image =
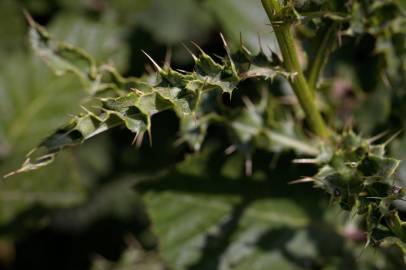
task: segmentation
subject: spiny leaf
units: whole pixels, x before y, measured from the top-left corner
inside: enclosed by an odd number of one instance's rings
[[[385,145],[371,145],[370,141],[363,139],[351,131],[347,131],[337,137],[327,154],[322,154],[324,158],[319,158],[320,166],[319,172],[313,178],[316,186],[322,188],[332,195],[332,200],[338,201],[343,209],[365,216],[367,227],[368,243],[378,243],[382,240],[380,236],[383,227],[390,233],[388,236],[394,236],[398,237],[404,241],[406,233],[406,229],[398,214],[398,210],[393,203],[397,200],[403,200],[406,194],[406,190],[395,185],[394,174],[401,161],[386,157],[385,149]]]
[[[69,73],[73,73],[79,78],[87,93],[94,95],[104,91],[111,90],[118,91],[120,90],[127,91],[138,84],[139,80],[135,78],[124,78],[119,74],[112,64],[105,64],[98,66],[96,62],[90,54],[84,50],[73,45],[63,42],[55,40],[52,35],[45,28],[38,24],[31,18],[29,14],[25,14],[30,25],[30,42],[34,51],[49,67],[56,75],[61,76]]]
[[[65,125],[43,141],[39,146],[30,153],[22,167],[13,173],[29,171],[43,166],[51,162],[58,151],[79,144],[96,135],[114,127],[121,125],[137,135],[151,132],[151,117],[155,114],[168,109],[175,111],[182,122],[191,123],[191,119],[203,118],[213,112],[208,105],[211,95],[217,96],[226,93],[231,95],[241,81],[250,78],[259,78],[272,79],[278,75],[289,77],[293,76],[283,70],[280,66],[281,62],[275,54],[270,59],[263,54],[253,55],[246,49],[234,55],[230,55],[227,44],[224,44],[228,53],[227,57],[216,61],[199,48],[200,54],[195,60],[195,66],[193,72],[177,71],[169,67],[161,68],[154,62],[157,67],[156,75],[143,78],[123,78],[112,66],[104,65],[97,67],[88,54],[72,46],[53,40],[48,32],[28,17],[31,27],[31,38],[34,49],[47,63],[59,73],[72,72],[77,75],[89,85],[92,94],[98,94],[101,90],[114,89],[113,95],[110,94],[106,97],[95,97],[91,100],[90,105],[84,106],[84,113],[75,116]],[[76,63],[76,59],[85,59],[87,64],[82,70]],[[200,147],[201,142],[192,144],[196,148]],[[65,53],[66,47],[70,53],[69,58]],[[203,136],[198,136],[200,141]],[[182,124],[183,128],[188,125]]]
[[[33,48],[46,64],[58,75],[63,75],[69,72],[71,72],[78,76],[83,82],[90,78],[94,78],[96,71],[96,65],[92,57],[82,50],[73,46],[62,42],[54,41],[49,33],[43,27],[36,23],[28,13],[25,13],[27,20],[30,25],[30,40]]]

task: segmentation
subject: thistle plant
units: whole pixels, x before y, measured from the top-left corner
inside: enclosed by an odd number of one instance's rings
[[[382,136],[366,138],[357,133],[357,126],[335,124],[338,116],[330,113],[332,107],[329,92],[333,87],[325,69],[333,52],[341,47],[343,38],[358,40],[365,36],[374,40],[376,54],[380,59],[378,72],[383,85],[393,96],[404,100],[406,65],[406,14],[401,1],[396,0],[362,1],[315,1],[261,0],[264,10],[269,17],[270,29],[275,35],[280,51],[269,51],[262,49],[258,52],[251,52],[242,41],[237,51],[232,49],[221,34],[224,51],[223,57],[209,55],[196,44],[192,44],[194,52],[186,46],[194,63],[193,71],[176,70],[168,63],[161,65],[145,52],[155,71],[139,77],[126,77],[120,74],[112,63],[97,64],[88,52],[69,44],[57,40],[27,14],[27,19],[30,25],[30,40],[33,50],[58,76],[73,73],[80,80],[88,96],[82,105],[82,112],[52,133],[30,152],[22,166],[7,176],[39,169],[51,163],[61,150],[79,145],[103,132],[120,126],[134,133],[133,145],[141,145],[146,134],[153,148],[151,124],[153,116],[167,110],[173,111],[179,120],[179,141],[186,144],[195,152],[204,151],[204,143],[212,125],[218,125],[225,129],[231,146],[225,152],[239,151],[245,158],[245,171],[248,176],[253,174],[252,154],[259,149],[274,153],[293,150],[296,156],[294,162],[308,164],[318,169],[314,175],[307,175],[298,180],[291,179],[292,184],[309,182],[329,195],[332,204],[337,204],[352,217],[358,216],[362,221],[360,225],[366,236],[365,245],[388,247],[394,245],[400,248],[406,259],[406,225],[404,214],[398,206],[405,198],[406,189],[396,177],[400,161],[389,156],[390,142],[400,134],[390,130],[395,135],[381,143],[388,130],[377,130]],[[241,85],[247,81],[255,82],[257,88],[263,87],[258,103],[244,97],[241,104],[233,107],[225,104],[224,99],[232,100],[236,92],[242,91]],[[287,105],[281,102],[273,90],[276,81],[288,83],[294,94],[294,101]],[[318,43],[317,49],[305,62],[306,44],[314,38]]]
[[[339,201],[341,208],[356,214],[365,215],[367,225],[366,230],[369,242],[377,243],[386,241],[397,245],[405,252],[404,234],[405,224],[400,218],[398,211],[393,204],[396,200],[402,200],[405,192],[403,188],[395,185],[394,174],[399,165],[400,161],[387,157],[385,150],[385,144],[377,145],[372,145],[371,140],[362,139],[351,131],[346,131],[341,134],[331,135],[328,139],[328,146],[321,150],[319,155],[314,162],[320,166],[319,172],[312,178],[307,178],[303,181],[314,181],[316,186],[321,188],[328,192],[334,200]],[[320,137],[324,138],[328,137],[327,129],[311,98],[311,90],[308,82],[304,76],[299,63],[291,26],[293,22],[288,18],[294,18],[298,21],[307,19],[295,9],[294,1],[283,4],[276,0],[262,0],[263,5],[270,19],[281,49],[286,70],[297,73],[297,77],[292,80],[291,84],[303,109],[306,113],[306,118],[314,132]],[[368,12],[374,13],[377,9],[386,7],[396,8],[396,3],[381,1],[374,7],[369,7],[360,3],[347,3],[347,7],[354,9],[366,8]],[[326,57],[328,44],[337,22],[346,19],[341,17],[330,22],[329,29],[322,43],[322,47],[317,57]],[[310,71],[309,80],[313,86],[319,72],[322,67],[320,58],[316,59]],[[334,9],[323,15],[332,17],[335,11],[333,2],[324,5]],[[352,32],[352,26],[354,22],[350,20],[348,32]],[[374,22],[367,22],[366,25],[376,23],[376,18],[370,19]],[[374,29],[378,32],[383,29]]]

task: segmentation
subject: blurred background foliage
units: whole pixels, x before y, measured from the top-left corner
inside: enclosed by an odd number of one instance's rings
[[[0,184],[0,269],[92,269],[96,270],[153,269],[271,269],[355,269],[402,269],[402,258],[396,250],[364,248],[364,239],[354,224],[358,222],[329,204],[329,198],[310,186],[290,186],[287,182],[315,172],[311,167],[292,164],[293,152],[273,153],[259,150],[253,155],[254,173],[248,178],[244,173],[244,156],[237,154],[226,156],[224,151],[230,144],[222,127],[212,126],[202,152],[192,154],[188,147],[176,144],[179,123],[173,113],[166,112],[153,117],[153,148],[146,141],[139,149],[131,145],[132,133],[118,129],[93,139],[82,147],[62,153],[54,163],[45,169],[3,180]],[[72,114],[80,110],[79,105],[85,94],[74,76],[57,77],[31,52],[27,40],[27,24],[21,11],[26,10],[59,39],[83,48],[92,54],[98,62],[113,62],[123,74],[138,76],[149,68],[141,49],[145,50],[161,63],[171,50],[173,66],[184,69],[192,68],[192,59],[182,45],[194,41],[211,54],[225,55],[218,32],[223,32],[232,48],[237,48],[241,41],[255,52],[261,48],[279,51],[259,1],[250,0],[0,0],[0,175],[5,174],[18,167],[27,151]],[[382,87],[381,82],[372,80],[378,69],[379,60],[374,51],[374,41],[368,34],[356,39],[344,37],[342,48],[335,52],[326,73],[334,88],[333,96],[326,99],[334,109],[326,110],[324,115],[341,115],[331,126],[344,127],[349,115],[355,112],[353,122],[360,131],[368,135],[384,130],[402,127],[406,124],[397,100]],[[258,84],[253,82],[244,84],[245,93],[237,93],[233,100],[241,100],[241,95],[258,96]],[[393,153],[404,160],[406,151],[406,137],[400,137],[394,144]],[[275,81],[273,89],[287,88],[282,81]],[[406,166],[402,166],[399,176],[406,180]]]

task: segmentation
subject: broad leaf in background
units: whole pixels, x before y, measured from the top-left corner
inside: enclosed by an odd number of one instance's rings
[[[3,175],[21,161],[17,154],[22,155],[30,148],[30,144],[38,142],[40,138],[47,134],[47,127],[52,126],[57,126],[60,121],[66,118],[66,114],[77,109],[74,104],[80,100],[82,96],[80,86],[68,78],[62,80],[58,79],[47,70],[41,62],[29,55],[20,55],[16,54],[11,57],[7,65],[1,67],[0,78],[0,111],[0,127],[2,155],[1,174]],[[75,161],[66,156],[61,161],[49,170],[30,176],[19,177],[12,181],[4,181],[1,186],[0,195],[2,210],[0,211],[2,221],[9,219],[16,213],[16,207],[27,206],[36,201],[42,201],[55,205],[59,201],[63,204],[77,201],[81,199],[82,184],[74,165]],[[61,174],[67,167],[71,167],[68,174]]]
[[[19,163],[25,152],[47,135],[49,127],[57,127],[70,113],[80,110],[78,103],[85,97],[83,87],[74,76],[58,78],[50,72],[38,58],[26,53],[15,53],[8,56],[8,63],[0,68],[0,149],[1,167],[0,172],[3,176]],[[53,166],[43,172],[36,173],[30,176],[20,176],[11,181],[3,182],[0,190],[1,210],[1,222],[9,221],[19,212],[36,203],[55,206],[66,206],[83,201],[85,188],[91,181],[92,165],[84,177],[78,159],[74,155],[67,153]],[[100,19],[107,23],[97,24],[85,19],[80,20],[67,16],[65,20],[72,19],[72,23],[67,24],[56,21],[50,26],[65,38],[79,46],[83,46],[95,52],[99,60],[111,57],[124,68],[126,60],[120,55],[125,55],[126,49],[125,45],[120,45],[123,40],[119,38],[120,32],[111,19]],[[106,164],[107,156],[101,151],[95,164]],[[21,11],[19,24],[25,25]],[[97,142],[91,146],[95,152],[99,146]],[[121,52],[117,54],[116,47],[121,47]],[[87,29],[85,35],[82,29]]]
[[[24,42],[25,31],[25,27],[22,19],[23,15],[20,8],[16,1],[10,0],[5,0],[0,2],[0,25],[7,25],[7,27],[0,27],[0,49],[2,54],[6,51],[10,52],[23,47]],[[3,56],[1,60],[3,62]]]
[[[380,251],[369,248],[363,251],[363,255],[359,256],[363,248],[362,240],[358,245],[356,240],[350,240],[352,236],[345,236],[346,228],[343,221],[347,219],[342,212],[337,219],[337,212],[324,220],[323,215],[338,210],[334,208],[325,209],[327,202],[306,186],[288,186],[287,181],[292,177],[299,177],[301,173],[299,168],[284,158],[278,163],[279,170],[270,171],[264,167],[258,168],[264,163],[264,156],[255,160],[256,170],[252,178],[245,178],[242,171],[235,170],[243,167],[243,156],[237,155],[227,159],[215,148],[207,147],[201,153],[189,157],[172,172],[165,176],[152,181],[140,182],[136,187],[142,194],[153,224],[153,231],[158,235],[162,256],[172,269],[219,269],[223,270],[234,269],[267,269],[271,266],[281,270],[318,268],[325,269],[381,269],[396,269],[396,262],[385,261],[384,256]]]

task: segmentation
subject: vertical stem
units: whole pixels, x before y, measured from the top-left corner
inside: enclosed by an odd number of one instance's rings
[[[315,58],[312,62],[308,78],[309,88],[315,91],[317,86],[317,81],[323,68],[326,63],[327,57],[331,51],[331,47],[335,39],[335,32],[337,25],[333,22],[324,33],[323,38]]]
[[[306,115],[306,119],[313,131],[320,137],[328,137],[328,131],[322,118],[316,107],[314,96],[310,89],[307,81],[305,78],[299,62],[295,42],[292,34],[291,25],[288,23],[282,22],[282,24],[273,22],[273,17],[279,15],[282,9],[282,7],[279,0],[261,0],[264,8],[272,24],[282,54],[285,67],[287,71],[295,75],[290,82],[302,108]]]

